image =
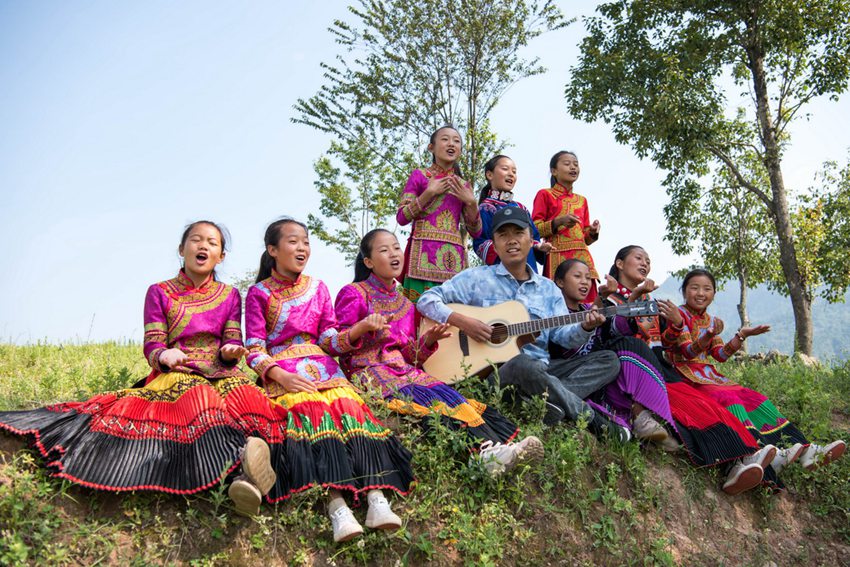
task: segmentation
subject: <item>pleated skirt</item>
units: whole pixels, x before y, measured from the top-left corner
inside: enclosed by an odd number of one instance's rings
[[[414,480],[411,464],[412,456],[391,431],[376,418],[352,386],[338,386],[312,393],[304,392],[289,393],[273,398],[273,402],[284,408],[287,414],[286,437],[286,468],[281,475],[279,471],[275,488],[269,498],[272,502],[282,500],[298,492],[317,486],[350,492],[357,499],[363,492],[373,489],[388,489],[403,495],[409,494]]]
[[[191,494],[213,487],[240,464],[240,454],[248,436],[259,436],[269,443],[273,458],[272,467],[283,467],[285,423],[285,411],[272,405],[263,392],[245,377],[239,376],[210,381],[202,377],[177,372],[161,374],[145,386],[96,395],[87,401],[64,403],[28,411],[0,412],[0,429],[30,438],[54,476],[88,487],[116,492],[141,490],[180,494]]]
[[[474,399],[467,399],[453,388],[443,383],[435,383],[428,385],[415,384],[399,387],[397,395],[392,395],[387,401],[389,409],[402,414],[423,417],[435,414],[440,415],[442,423],[452,429],[466,431],[474,444],[489,440],[495,443],[505,443],[513,439],[519,432],[518,427],[498,411]]]

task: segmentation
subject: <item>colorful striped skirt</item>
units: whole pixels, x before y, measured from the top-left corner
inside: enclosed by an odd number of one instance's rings
[[[490,440],[496,443],[504,443],[513,439],[518,433],[518,428],[497,410],[475,400],[466,398],[450,386],[438,382],[427,385],[412,384],[398,388],[398,394],[387,398],[387,404],[390,409],[401,414],[423,417],[436,414],[440,415],[442,423],[452,429],[466,431],[474,443]]]
[[[807,446],[809,442],[799,429],[786,418],[766,396],[754,390],[736,384],[718,385],[691,383],[693,387],[711,398],[724,407],[738,419],[761,445],[772,444],[781,447],[789,446],[799,442]]]
[[[618,418],[618,422],[628,424],[630,420],[632,403],[637,402],[648,409],[668,425],[675,433],[676,428],[670,406],[666,384],[662,373],[653,363],[655,356],[646,343],[634,337],[617,337],[606,342],[603,348],[615,352],[620,360],[620,373],[615,381],[606,386],[598,403]]]
[[[683,380],[676,370],[663,356],[663,351],[657,347],[652,349],[654,356],[654,366],[661,372],[665,379],[671,413],[676,423],[677,432],[692,463],[697,466],[711,466],[729,462],[751,454],[759,449],[758,442],[736,417],[713,399],[695,388],[689,381]]]
[[[241,451],[249,435],[263,438],[271,448],[274,468],[282,467],[285,412],[271,404],[263,392],[245,377],[239,376],[210,381],[195,375],[173,372],[159,375],[145,386],[96,395],[87,401],[58,404],[28,411],[0,412],[0,429],[31,438],[54,475],[84,486],[116,492],[142,490],[181,494],[192,494],[214,486],[239,465]]]
[[[315,392],[294,392],[275,397],[273,401],[287,410],[286,443],[286,457],[287,467],[283,474],[279,474],[271,501],[282,500],[297,492],[319,486],[352,492],[356,499],[361,493],[373,489],[389,489],[404,495],[409,493],[414,479],[410,463],[412,456],[387,427],[379,421],[352,387],[337,386]]]

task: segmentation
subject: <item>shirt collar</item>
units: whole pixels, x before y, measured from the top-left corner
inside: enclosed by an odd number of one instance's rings
[[[295,280],[293,280],[281,274],[274,268],[272,268],[271,275],[272,280],[277,284],[284,287],[288,287],[293,286],[301,282],[302,278],[302,274],[298,274]]]
[[[366,281],[372,287],[376,290],[380,292],[391,296],[397,294],[397,288],[394,284],[390,287],[387,287],[385,283],[378,277],[374,273],[370,273],[370,274]]]
[[[526,272],[530,275],[530,279],[521,281],[515,279],[513,275],[508,271],[504,264],[500,262],[501,263],[495,265],[495,273],[500,276],[504,276],[509,277],[518,283],[522,284],[528,281],[534,282],[536,285],[542,277],[534,272],[526,265]]]
[[[196,288],[193,281],[185,272],[181,267],[177,276],[177,281],[183,292],[184,291],[205,291],[211,282],[214,281],[214,274],[211,274]]]

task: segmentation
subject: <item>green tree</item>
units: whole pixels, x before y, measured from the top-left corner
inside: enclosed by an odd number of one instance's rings
[[[386,196],[399,194],[413,163],[420,163],[432,130],[450,122],[466,136],[461,171],[476,185],[485,161],[504,146],[490,129],[489,116],[504,93],[518,80],[545,72],[537,58],[525,59],[518,51],[544,32],[559,29],[569,24],[552,0],[460,0],[452,3],[439,0],[363,0],[348,8],[353,21],[336,20],[330,30],[344,50],[333,63],[323,63],[325,83],[320,91],[308,99],[298,99],[294,121],[330,134],[335,140],[327,160],[317,162],[318,185],[327,204],[324,214],[342,223],[339,230],[328,229],[318,216],[310,224],[320,238],[346,251],[356,242],[348,209],[369,207],[355,188],[360,183],[356,170],[364,166],[344,159],[346,155],[370,154],[371,164],[380,164],[381,174],[371,179],[374,195]],[[376,213],[360,229],[373,228],[382,219]],[[345,208],[329,203],[338,198]]]
[[[789,125],[813,98],[824,95],[835,97],[846,90],[850,76],[850,22],[848,0],[803,1],[799,0],[621,0],[600,5],[597,16],[586,19],[589,34],[581,44],[581,55],[566,92],[572,115],[588,121],[601,119],[612,125],[618,142],[630,144],[641,158],[648,156],[661,167],[671,172],[666,184],[672,200],[678,199],[682,184],[675,181],[707,175],[712,164],[722,164],[741,186],[758,198],[772,222],[783,275],[795,316],[795,348],[811,355],[813,332],[811,311],[814,289],[799,264],[799,238],[795,238],[791,207],[782,172],[783,141]],[[769,192],[750,178],[737,158],[749,150],[754,151],[768,175]],[[748,110],[745,120],[728,114],[736,97],[745,98]],[[750,97],[740,96],[739,89],[747,85]]]

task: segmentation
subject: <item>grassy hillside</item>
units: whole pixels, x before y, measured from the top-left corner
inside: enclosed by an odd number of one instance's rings
[[[433,563],[467,565],[521,564],[526,565],[733,565],[848,564],[850,560],[850,458],[811,474],[794,465],[784,476],[789,490],[778,496],[759,490],[732,498],[721,493],[716,471],[693,469],[682,457],[631,444],[620,446],[598,441],[581,428],[561,426],[546,430],[537,424],[542,407],[516,417],[526,432],[542,436],[547,452],[544,462],[494,481],[477,466],[469,464],[464,437],[438,427],[426,437],[414,423],[389,416],[373,404],[413,451],[419,484],[411,496],[394,503],[406,526],[392,534],[368,532],[364,538],[336,546],[321,504],[321,490],[308,491],[274,507],[264,506],[262,515],[252,520],[234,516],[222,489],[189,498],[147,494],[115,495],[85,490],[48,477],[34,455],[18,439],[0,434],[0,564],[243,565],[380,565]],[[60,400],[79,399],[99,391],[127,386],[147,372],[138,345],[103,344],[57,347],[0,345],[0,409],[29,408]],[[728,368],[733,375],[766,393],[813,439],[850,438],[850,365],[818,370],[792,365],[743,364]],[[495,395],[479,387],[476,396],[494,401]]]

